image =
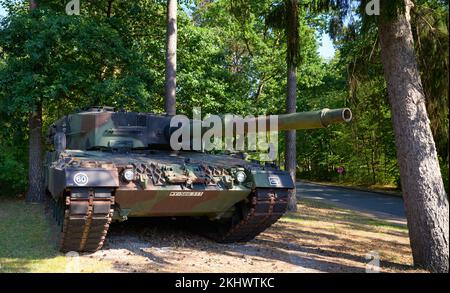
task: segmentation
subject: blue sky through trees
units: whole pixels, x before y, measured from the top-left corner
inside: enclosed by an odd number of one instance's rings
[[[0,16],[4,16],[6,13],[4,9],[0,3]]]
[[[323,33],[320,37],[321,41],[319,40],[320,45],[319,46],[318,52],[323,59],[329,60],[333,58],[335,53],[335,49],[334,49],[332,41],[327,33]]]
[[[332,42],[328,34],[325,33],[320,36],[321,40],[320,45],[318,51],[321,57],[327,60],[331,59],[334,56],[335,50],[333,46]],[[5,16],[6,12],[4,8],[3,8],[0,3],[0,16]]]

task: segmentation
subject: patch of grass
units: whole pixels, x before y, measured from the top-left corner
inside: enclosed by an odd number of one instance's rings
[[[334,212],[326,214],[326,219],[329,221],[339,221],[342,223],[346,223],[349,225],[359,225],[368,226],[369,228],[378,227],[385,227],[407,232],[407,226],[403,224],[399,224],[380,219],[367,216],[354,211],[336,206],[332,204],[326,203],[316,200],[302,198],[299,202],[301,206],[298,213],[287,213],[283,218],[284,220],[294,222],[299,222],[312,218],[306,214],[301,212],[303,207],[325,210],[331,210]]]
[[[52,240],[50,226],[44,212],[44,205],[36,204],[28,204],[23,201],[10,199],[0,199],[0,272],[64,272],[68,269],[75,266],[77,260],[71,258],[67,258],[62,254],[57,251],[56,246],[50,241]],[[110,265],[106,262],[100,262],[81,255],[78,268],[84,272],[91,272],[106,271]]]
[[[340,187],[364,191],[383,192],[398,197],[402,197],[401,189],[393,184],[376,184],[372,185],[368,184],[359,184],[352,182],[346,182],[324,181],[311,181],[305,180],[305,182],[310,182],[315,184],[331,186]]]
[[[407,232],[408,230],[407,226],[402,224],[398,224],[387,221],[374,218],[364,217],[358,217],[359,221],[359,223],[366,225],[377,227],[384,227],[398,230],[402,231]]]

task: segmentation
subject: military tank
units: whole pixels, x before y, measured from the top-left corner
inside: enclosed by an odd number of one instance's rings
[[[286,211],[289,192],[295,185],[288,173],[279,169],[275,164],[250,161],[235,154],[215,154],[199,151],[175,151],[170,146],[170,137],[178,127],[169,126],[172,116],[149,113],[117,111],[110,107],[94,107],[85,111],[65,116],[53,124],[49,129],[48,140],[52,145],[53,150],[47,153],[45,164],[45,184],[52,212],[60,231],[58,242],[60,251],[94,252],[103,246],[111,221],[124,221],[131,217],[188,217],[205,218],[209,220],[210,236],[222,243],[249,241],[276,222]],[[345,108],[332,110],[326,109],[318,111],[278,115],[278,130],[321,128],[333,123],[348,122],[352,119],[351,110]]]

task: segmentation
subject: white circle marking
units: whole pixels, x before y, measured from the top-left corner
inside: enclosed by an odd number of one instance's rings
[[[73,178],[75,184],[79,186],[83,186],[87,185],[88,181],[88,177],[85,173],[79,172],[80,173],[76,173]]]

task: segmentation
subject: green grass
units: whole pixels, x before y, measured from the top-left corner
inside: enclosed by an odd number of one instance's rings
[[[27,204],[21,201],[9,200],[0,200],[0,272],[26,272],[37,261],[57,257],[57,251],[49,243],[50,230],[45,218],[42,205]]]
[[[299,203],[311,208],[319,209],[324,210],[331,210],[334,212],[331,214],[327,214],[326,217],[328,221],[334,221],[346,224],[350,226],[354,225],[365,226],[372,228],[383,227],[397,230],[402,231],[408,231],[407,226],[403,224],[399,224],[380,219],[370,217],[351,210],[335,206],[336,205],[321,202],[316,200],[306,199],[300,199]],[[294,222],[299,222],[308,220],[312,217],[304,213],[300,212],[301,213],[287,213],[283,218],[284,220]]]
[[[402,197],[402,193],[400,189],[396,185],[390,184],[376,184],[372,185],[368,184],[360,184],[352,182],[348,182],[322,181],[313,181],[305,180],[305,182],[309,182],[321,185],[344,187],[357,190],[378,192],[382,192],[387,193],[393,196]]]
[[[56,250],[56,246],[51,240],[51,232],[49,222],[45,215],[43,205],[32,204],[28,204],[23,201],[8,199],[0,199],[0,272],[66,272],[67,258]],[[106,270],[105,263],[99,263],[88,258],[82,258],[83,271],[87,272],[100,271]]]

